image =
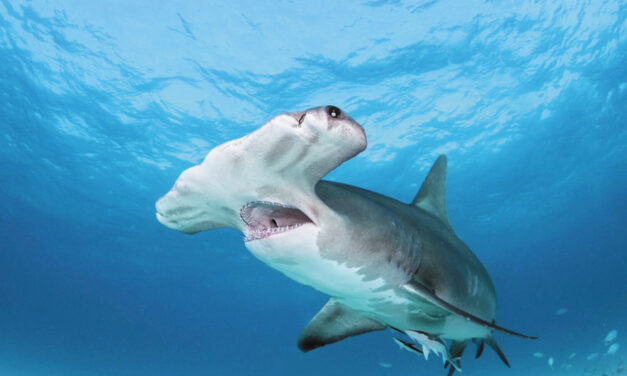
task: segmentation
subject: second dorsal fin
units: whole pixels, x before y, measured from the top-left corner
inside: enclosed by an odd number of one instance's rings
[[[434,163],[418,192],[412,202],[413,205],[428,212],[437,218],[452,230],[452,228],[448,219],[446,208],[446,185],[447,159],[445,155],[440,155]]]

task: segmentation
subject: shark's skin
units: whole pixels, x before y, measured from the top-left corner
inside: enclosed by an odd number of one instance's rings
[[[171,190],[156,203],[157,219],[168,227],[189,233],[193,233],[219,227],[231,227],[244,233],[246,247],[260,260],[291,278],[331,296],[330,300],[301,333],[298,345],[304,352],[354,335],[390,327],[402,333],[413,330],[427,333],[431,340],[447,339],[452,341],[450,357],[458,358],[468,341],[487,342],[507,362],[490,335],[493,329],[519,335],[495,325],[496,295],[490,277],[476,256],[455,234],[447,218],[445,203],[446,157],[440,156],[411,204],[406,204],[389,197],[349,185],[320,180],[327,173],[366,148],[366,136],[362,127],[335,106],[327,106],[296,113],[279,115],[251,134],[212,149],[202,163],[183,172]]]

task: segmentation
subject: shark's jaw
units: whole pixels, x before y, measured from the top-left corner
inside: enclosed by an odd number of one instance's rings
[[[240,211],[240,216],[244,225],[244,241],[248,242],[269,237],[274,235],[291,231],[304,225],[314,225],[314,223],[307,215],[297,208],[280,203],[267,201],[256,201],[245,204]]]

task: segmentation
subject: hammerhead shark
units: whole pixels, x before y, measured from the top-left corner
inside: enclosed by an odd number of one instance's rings
[[[412,202],[407,204],[377,193],[353,186],[321,179],[331,171],[366,148],[367,143],[364,129],[336,106],[323,106],[300,112],[280,114],[250,134],[218,146],[211,150],[200,164],[183,171],[170,191],[156,202],[156,217],[164,226],[190,234],[221,227],[229,227],[242,231],[246,248],[261,261],[296,281],[329,295],[330,299],[305,327],[298,338],[298,347],[305,352],[355,335],[390,328],[406,337],[394,339],[404,349],[427,356],[431,352],[442,355],[450,374],[461,369],[460,357],[470,341],[477,345],[477,358],[482,353],[485,343],[491,347],[509,368],[509,363],[491,334],[497,331],[524,338],[534,338],[495,325],[497,300],[494,287],[487,272],[473,252],[456,236],[448,219],[445,200],[447,158],[443,155],[438,157]]]

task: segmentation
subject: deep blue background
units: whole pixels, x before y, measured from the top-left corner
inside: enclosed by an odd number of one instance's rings
[[[297,334],[328,298],[290,280],[250,256],[236,231],[220,230],[188,236],[164,228],[154,218],[154,201],[167,191],[182,170],[198,162],[214,146],[252,131],[277,113],[327,104],[337,104],[365,127],[369,142],[368,149],[328,177],[410,201],[437,154],[449,155],[448,206],[450,220],[460,237],[475,251],[493,277],[499,298],[499,322],[506,327],[542,337],[537,342],[495,335],[513,367],[508,371],[491,351],[474,361],[471,349],[463,361],[464,375],[615,374],[625,355],[627,328],[627,229],[627,6],[624,1],[443,1],[319,2],[232,3],[191,1],[181,5],[154,2],[0,1],[0,368],[1,375],[347,375],[443,374],[439,358],[426,361],[397,350],[389,332],[364,335],[303,355],[295,346]],[[625,344],[615,355],[608,355],[604,337],[613,328],[619,332],[616,342]],[[554,370],[542,359],[532,356],[536,351],[555,358]]]

